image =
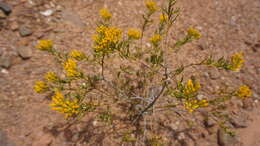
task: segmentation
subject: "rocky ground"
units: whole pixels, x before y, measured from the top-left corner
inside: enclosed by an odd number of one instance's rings
[[[45,146],[49,145],[54,146],[87,145],[88,139],[92,139],[93,135],[87,133],[95,128],[90,122],[87,129],[85,124],[77,125],[76,128],[85,133],[79,135],[69,131],[55,131],[55,129],[65,122],[62,116],[49,109],[48,105],[50,100],[35,93],[32,88],[35,81],[40,79],[47,71],[56,69],[54,61],[51,57],[35,49],[34,46],[39,39],[50,39],[54,41],[56,46],[62,50],[79,49],[89,53],[90,49],[91,37],[94,31],[95,25],[95,21],[98,20],[98,12],[100,8],[107,7],[113,12],[113,24],[121,28],[138,27],[140,23],[144,0],[79,0],[75,1],[67,0],[0,0],[0,146]],[[174,38],[176,36],[182,36],[188,27],[193,26],[202,32],[203,38],[199,41],[187,46],[180,54],[177,60],[191,62],[197,59],[204,54],[218,54],[217,56],[226,56],[239,51],[245,52],[245,57],[246,61],[245,66],[239,73],[228,73],[223,71],[213,70],[199,70],[202,83],[209,90],[214,87],[245,84],[250,86],[253,91],[253,95],[252,99],[242,102],[235,102],[234,105],[242,108],[233,110],[239,116],[234,120],[233,125],[238,133],[236,138],[230,137],[221,131],[205,134],[202,139],[195,142],[200,146],[213,146],[217,145],[224,146],[236,145],[251,146],[260,146],[259,135],[260,137],[260,129],[258,124],[260,120],[259,106],[260,94],[260,54],[259,50],[260,46],[260,1],[256,0],[216,0],[212,1],[198,0],[179,0],[178,5],[182,11],[181,16],[174,26],[175,33],[170,35]],[[110,143],[100,142],[97,137],[91,145],[119,145],[112,140]],[[190,146],[195,144],[185,142],[185,138],[179,136],[182,144]],[[210,125],[215,123],[207,123]]]

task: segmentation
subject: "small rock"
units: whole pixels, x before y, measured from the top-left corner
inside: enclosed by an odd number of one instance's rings
[[[4,12],[0,10],[0,19],[5,19],[7,17],[5,13]]]
[[[219,129],[218,132],[218,142],[219,146],[237,146],[238,142],[238,140],[234,137],[226,133],[223,129]]]
[[[10,29],[13,31],[14,31],[18,30],[19,26],[19,24],[15,21],[16,22],[12,22],[10,25]]]
[[[9,15],[12,11],[12,9],[10,5],[6,3],[0,1],[0,9],[7,15]]]
[[[198,100],[202,100],[205,99],[205,96],[201,94],[200,94],[197,96]]]
[[[208,78],[209,77],[209,73],[207,72],[205,72],[203,73],[204,77]]]
[[[81,19],[77,13],[72,11],[64,10],[61,14],[63,19],[68,22],[78,26],[83,27],[85,26]]]
[[[49,10],[41,11],[40,14],[43,14],[41,15],[48,17],[46,16],[50,16],[55,12],[51,9],[47,9]]]
[[[3,69],[2,68],[1,73],[6,74],[10,73],[5,69]]]
[[[184,140],[186,137],[184,133],[182,132],[180,133],[179,134],[177,137],[178,140]]]
[[[29,59],[32,55],[32,51],[30,47],[22,47],[18,49],[17,52],[22,59]]]
[[[2,56],[0,59],[0,66],[7,69],[11,67],[11,57],[9,56]]]
[[[146,43],[146,45],[149,49],[151,46],[151,44],[150,43]]]
[[[215,68],[213,70],[212,68],[209,72],[209,77],[213,80],[219,79],[220,75],[218,70]]]
[[[204,125],[208,128],[212,127],[217,123],[215,121],[210,118],[209,118],[204,121]]]
[[[20,25],[19,32],[22,37],[30,36],[33,32],[32,31],[28,26],[22,25],[21,27]]]
[[[241,117],[233,117],[230,119],[230,123],[236,128],[246,128],[248,125],[245,118]]]

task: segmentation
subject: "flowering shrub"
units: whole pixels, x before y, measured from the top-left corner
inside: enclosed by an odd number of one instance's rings
[[[85,115],[91,112],[98,113],[97,117],[103,121],[113,124],[113,107],[124,109],[127,108],[127,117],[129,122],[133,124],[141,123],[147,113],[154,112],[155,105],[161,100],[168,101],[166,105],[160,106],[168,110],[178,113],[177,116],[193,115],[201,109],[209,111],[209,117],[211,117],[219,123],[223,123],[223,120],[219,114],[213,114],[222,112],[218,106],[235,97],[243,100],[252,95],[251,91],[249,87],[245,85],[231,91],[227,91],[214,98],[199,98],[202,86],[198,80],[194,77],[182,76],[187,68],[194,66],[214,67],[218,69],[223,69],[227,71],[239,71],[244,62],[243,53],[237,53],[228,58],[222,57],[216,60],[213,55],[206,58],[197,63],[190,64],[176,68],[171,68],[166,58],[165,52],[178,53],[182,46],[190,42],[200,39],[202,36],[199,31],[193,28],[188,29],[185,37],[175,41],[170,42],[167,38],[171,27],[179,15],[179,9],[174,7],[177,0],[168,0],[167,4],[161,8],[153,1],[149,1],[145,3],[147,9],[143,17],[143,23],[140,29],[132,28],[127,31],[125,36],[123,30],[111,25],[112,15],[107,8],[100,10],[101,21],[97,27],[93,39],[92,54],[86,54],[83,52],[76,50],[67,53],[61,52],[55,48],[51,40],[40,40],[36,48],[42,51],[46,51],[57,59],[63,68],[62,74],[58,74],[54,72],[48,72],[43,81],[37,81],[34,88],[37,93],[42,93],[49,92],[53,94],[51,106],[53,110],[63,114],[67,120],[76,120]],[[158,19],[159,23],[152,36],[148,36],[148,40],[151,45],[144,48],[143,44],[145,33],[153,23],[151,16],[156,13],[161,13]],[[105,73],[111,66],[107,60],[112,58],[118,58],[122,60],[117,69],[113,68],[113,72],[109,74]],[[83,65],[99,67],[99,69],[92,72],[84,71]],[[135,141],[135,138],[127,134],[122,137],[123,141]],[[187,113],[187,114],[176,112],[178,109]],[[150,138],[154,143],[157,139]]]

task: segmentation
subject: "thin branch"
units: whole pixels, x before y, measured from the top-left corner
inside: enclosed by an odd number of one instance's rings
[[[142,117],[144,113],[148,111],[152,106],[153,108],[153,106],[161,96],[166,88],[167,86],[167,82],[168,76],[167,69],[165,66],[165,80],[164,80],[162,88],[159,93],[154,99],[146,108],[141,111],[133,121],[133,123],[135,123]]]
[[[104,74],[104,62],[105,56],[106,55],[102,54],[101,65],[101,74],[103,79],[105,79]]]

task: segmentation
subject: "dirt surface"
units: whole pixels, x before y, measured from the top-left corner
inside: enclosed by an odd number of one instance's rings
[[[33,48],[38,39],[50,39],[54,41],[57,48],[67,51],[73,49],[80,49],[87,53],[91,51],[91,37],[95,29],[95,22],[99,19],[98,14],[99,9],[105,7],[109,8],[113,15],[113,24],[123,29],[126,28],[138,27],[141,21],[141,15],[144,11],[143,4],[145,0],[79,0],[75,1],[67,0],[6,0],[5,2],[12,6],[12,13],[8,16],[0,20],[0,56],[11,63],[10,67],[1,68],[0,77],[0,129],[6,136],[5,140],[11,145],[24,146],[48,146],[87,145],[87,139],[83,142],[77,143],[77,138],[69,135],[70,131],[55,135],[54,127],[66,123],[61,115],[49,109],[49,99],[35,93],[32,88],[35,81],[41,79],[46,72],[51,70],[58,71],[55,65],[53,58]],[[191,26],[196,28],[202,32],[203,38],[198,41],[188,45],[180,52],[176,59],[180,62],[194,62],[209,54],[216,54],[216,56],[228,56],[236,52],[244,51],[246,62],[240,73],[232,73],[223,71],[200,69],[199,71],[191,70],[194,74],[200,75],[203,86],[208,90],[212,90],[212,87],[229,86],[233,86],[237,87],[242,84],[249,85],[253,91],[253,96],[249,103],[241,103],[246,108],[242,110],[249,116],[251,120],[246,128],[237,130],[243,146],[260,146],[260,130],[259,125],[260,119],[258,101],[260,98],[260,54],[259,50],[260,46],[260,0],[213,0],[209,1],[201,0],[180,0],[177,5],[181,9],[182,13],[174,27],[174,33],[170,34],[172,39],[183,36],[185,31]],[[21,37],[21,27],[27,27],[31,33],[27,36]],[[22,58],[18,51],[24,48],[29,48],[29,51],[25,50],[29,57]],[[103,145],[120,145],[112,140],[108,143],[103,142]],[[47,10],[53,11],[50,16],[44,16],[43,13]],[[96,142],[91,145],[102,145],[96,138]],[[216,145],[216,141],[209,141],[209,145]],[[91,117],[87,117],[85,120],[91,121]],[[206,146],[206,144],[199,143],[199,146]],[[88,130],[93,130],[93,127],[88,127]]]

